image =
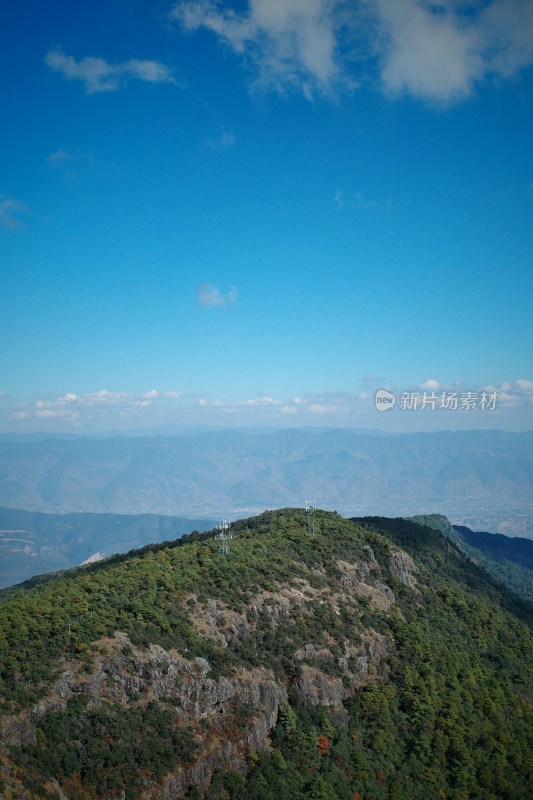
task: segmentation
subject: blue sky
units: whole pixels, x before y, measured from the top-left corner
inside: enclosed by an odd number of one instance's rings
[[[0,154],[0,431],[91,431],[222,425],[322,425],[407,430],[490,426],[520,431],[533,427],[533,3],[529,0],[444,0],[430,3],[419,0],[258,0],[216,4],[210,0],[85,2],[5,0],[0,11],[2,138]],[[449,393],[498,394],[494,409],[438,409]],[[401,407],[405,392],[436,393],[436,409]],[[375,411],[375,391],[388,389],[397,402],[386,414]]]

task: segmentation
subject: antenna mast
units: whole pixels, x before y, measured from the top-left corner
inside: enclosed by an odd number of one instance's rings
[[[215,535],[215,539],[220,542],[219,547],[219,554],[225,556],[229,554],[229,541],[233,538],[232,534],[229,529],[229,523],[224,518],[217,527],[220,532]]]
[[[307,522],[308,528],[308,532],[310,536],[314,536],[314,516],[315,508],[313,502],[309,500],[306,501]]]

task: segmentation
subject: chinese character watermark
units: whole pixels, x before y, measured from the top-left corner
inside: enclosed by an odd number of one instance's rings
[[[498,394],[497,392],[477,391],[466,391],[462,392],[452,391],[443,391],[438,394],[434,391],[402,391],[399,396],[398,407],[401,411],[410,411],[430,409],[469,411],[495,411]],[[397,403],[396,395],[385,389],[379,389],[375,396],[375,408],[380,412],[391,410]]]

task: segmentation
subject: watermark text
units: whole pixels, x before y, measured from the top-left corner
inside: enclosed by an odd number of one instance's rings
[[[379,389],[375,396],[375,409],[381,412],[391,410],[396,404],[401,411],[430,410],[475,411],[490,411],[495,410],[498,396],[498,392],[476,391],[443,391],[439,392],[431,391],[403,391],[397,396],[386,389]]]

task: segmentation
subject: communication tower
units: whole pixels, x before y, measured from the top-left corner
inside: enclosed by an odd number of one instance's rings
[[[314,536],[314,515],[315,509],[314,505],[312,501],[307,500],[306,503],[307,520],[308,528],[308,532],[310,536]]]
[[[224,556],[228,555],[229,551],[229,541],[233,538],[232,534],[229,529],[229,524],[227,520],[223,520],[217,527],[220,532],[215,535],[215,539],[219,541],[219,554]]]

